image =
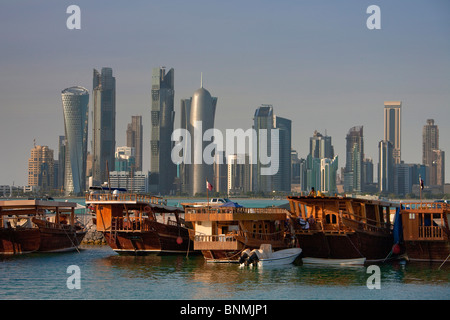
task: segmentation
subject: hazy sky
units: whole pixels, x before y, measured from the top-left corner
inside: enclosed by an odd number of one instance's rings
[[[0,4],[0,120],[0,184],[27,185],[28,160],[34,139],[38,145],[47,145],[58,153],[58,136],[64,134],[61,90],[77,84],[92,90],[92,68],[111,67],[116,78],[116,146],[126,145],[126,127],[133,115],[142,115],[144,127],[144,169],[150,169],[150,111],[151,69],[160,66],[175,69],[175,95],[176,127],[179,127],[180,99],[191,97],[200,84],[200,73],[203,72],[204,87],[217,97],[216,127],[220,129],[233,128],[250,129],[255,109],[262,104],[273,104],[275,114],[293,120],[292,146],[303,158],[309,153],[309,139],[315,130],[330,135],[341,167],[345,166],[345,137],[350,127],[364,125],[365,155],[374,159],[375,173],[378,160],[378,143],[383,137],[383,101],[402,100],[402,159],[407,163],[422,163],[422,129],[428,118],[434,119],[440,130],[440,148],[447,153],[447,183],[450,176],[450,1],[378,1],[374,0],[336,1],[231,0],[92,1],[30,1],[2,0]],[[75,4],[81,8],[81,30],[70,30],[66,28],[67,6]],[[366,11],[371,4],[381,8],[381,30],[369,30],[365,23],[370,16]],[[91,139],[91,121],[88,133]]]

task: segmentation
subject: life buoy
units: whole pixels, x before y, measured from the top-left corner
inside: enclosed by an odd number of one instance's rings
[[[144,212],[148,213],[152,212],[152,210],[150,206],[145,206],[144,208]]]

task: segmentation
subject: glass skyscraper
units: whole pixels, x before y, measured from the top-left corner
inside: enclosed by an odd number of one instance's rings
[[[89,93],[87,89],[79,86],[75,86],[62,90],[62,102],[64,119],[66,143],[65,166],[65,176],[64,187],[66,195],[80,195],[85,191],[86,185],[86,168],[87,152],[89,97]]]
[[[150,147],[151,157],[150,168],[151,174],[149,178],[150,191],[164,194],[168,194],[175,189],[174,185],[174,181],[176,174],[176,166],[171,160],[171,153],[173,145],[171,138],[173,132],[175,115],[174,106],[174,68],[170,69],[167,73],[164,67],[153,68],[152,73],[151,104],[151,136]]]
[[[93,71],[93,124],[92,139],[93,169],[92,171],[94,183],[100,184],[107,181],[108,173],[106,169],[106,163],[108,160],[108,171],[114,171],[115,149],[116,98],[116,90],[115,77],[113,77],[112,68],[102,68],[100,74],[95,68]]]
[[[401,161],[401,108],[402,104],[401,101],[386,101],[384,104],[384,136],[383,140],[390,141],[393,146],[393,150],[392,157],[393,155],[394,164],[399,164]]]

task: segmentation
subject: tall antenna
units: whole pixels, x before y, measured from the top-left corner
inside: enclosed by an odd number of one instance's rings
[[[201,88],[203,88],[203,80],[202,71],[201,74]]]

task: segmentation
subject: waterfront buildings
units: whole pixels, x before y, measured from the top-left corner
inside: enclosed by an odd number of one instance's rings
[[[134,171],[142,171],[142,161],[143,139],[143,133],[142,116],[132,116],[131,123],[127,124],[126,139],[127,147],[134,148],[135,152],[135,164]]]
[[[84,192],[86,185],[86,168],[87,148],[88,126],[88,114],[89,94],[88,90],[83,87],[77,86],[67,88],[62,91],[62,101],[64,120],[66,142],[65,165],[65,177],[64,188],[66,195],[79,195]]]
[[[28,186],[35,187],[40,190],[46,190],[48,191],[54,188],[54,151],[47,146],[43,146],[35,145],[31,150],[30,157],[28,161]]]
[[[401,161],[401,109],[402,105],[401,101],[385,101],[384,104],[384,136],[383,140],[388,141],[393,145],[392,156],[395,164],[399,164]]]
[[[138,171],[132,173],[128,171],[111,171],[109,179],[111,188],[125,188],[128,192],[132,193],[136,193],[143,194],[148,192],[148,172]]]
[[[114,171],[124,171],[131,172],[131,174],[136,171],[142,171],[140,170],[135,170],[135,160],[136,162],[135,149],[132,147],[123,146],[121,147],[117,147],[115,155],[115,166],[116,170]]]
[[[227,162],[227,191],[228,195],[233,194],[244,194],[248,192],[252,191],[252,173],[250,160],[248,154],[234,154],[228,155]]]
[[[108,171],[114,171],[115,138],[116,110],[116,81],[111,68],[102,68],[100,74],[95,68],[93,71],[93,117],[92,121],[93,125],[92,134],[92,148],[93,162],[92,175],[95,184],[100,184],[107,181],[108,172],[106,167],[108,162]]]
[[[167,73],[164,66],[159,68],[153,68],[152,73],[151,104],[151,130],[150,153],[150,169],[151,174],[149,178],[150,187],[150,191],[164,194],[168,194],[175,189],[174,181],[176,174],[176,165],[171,160],[171,153],[173,146],[171,136],[173,132],[175,115],[174,106],[174,70],[172,67]]]

